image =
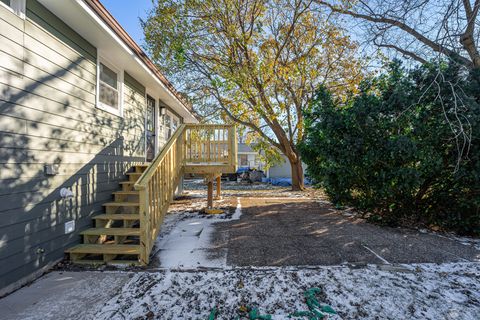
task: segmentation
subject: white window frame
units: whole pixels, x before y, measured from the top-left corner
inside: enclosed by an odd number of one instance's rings
[[[118,67],[111,63],[106,59],[102,56],[98,55],[97,62],[96,97],[96,106],[100,109],[115,115],[123,118],[124,104],[124,70]],[[117,109],[106,104],[100,101],[100,64],[105,65],[113,71],[117,73],[117,78],[119,98],[118,101],[119,105]]]
[[[11,2],[10,6],[9,6],[4,3],[0,1],[0,5],[6,8],[17,15],[23,19],[25,19],[26,7],[26,0],[12,0],[9,2]]]

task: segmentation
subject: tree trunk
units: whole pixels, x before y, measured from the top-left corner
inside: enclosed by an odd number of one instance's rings
[[[300,158],[298,157],[296,158],[298,159],[294,160],[289,159],[289,160],[291,167],[292,190],[293,191],[303,191],[305,190],[304,181],[304,175],[303,171],[302,162],[298,160]]]

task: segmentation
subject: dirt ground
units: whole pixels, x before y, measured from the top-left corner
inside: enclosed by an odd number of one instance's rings
[[[245,266],[249,265],[264,266],[309,265],[336,265],[344,263],[363,264],[462,262],[478,260],[480,252],[474,248],[443,237],[411,230],[381,227],[367,223],[359,218],[344,216],[336,210],[314,200],[298,199],[241,198],[242,212],[241,220],[218,224],[214,233],[215,237],[214,246],[218,248],[226,247],[228,251],[227,264]]]
[[[227,266],[284,266],[358,264],[438,263],[453,262],[474,262],[480,260],[480,252],[473,243],[463,243],[449,237],[424,231],[384,227],[371,224],[347,211],[337,210],[328,202],[320,191],[311,188],[304,192],[292,192],[285,188],[279,188],[266,185],[254,185],[231,183],[223,183],[224,199],[215,205],[231,212],[238,199],[242,209],[240,219],[215,224],[211,242],[211,255],[221,251],[227,253]],[[188,209],[194,211],[204,204],[204,186],[197,181],[186,185],[186,197],[172,207],[173,211]]]

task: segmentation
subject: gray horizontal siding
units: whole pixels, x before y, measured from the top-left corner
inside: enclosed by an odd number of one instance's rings
[[[9,279],[21,279],[26,277],[32,274],[32,270],[36,271],[40,269],[38,266],[43,266],[48,265],[48,261],[54,262],[63,257],[64,248],[58,248],[56,245],[57,242],[61,242],[65,244],[65,246],[70,246],[78,242],[76,238],[73,240],[67,237],[63,237],[52,240],[47,243],[43,243],[41,246],[47,248],[46,253],[41,255],[34,254],[36,249],[31,250],[32,254],[28,256],[34,256],[35,258],[23,261],[22,259],[8,259],[14,261],[21,261],[20,263],[16,263],[11,265],[9,269],[3,270],[4,274],[8,274],[8,277],[0,277],[0,288],[6,287],[12,283]]]
[[[78,34],[71,28],[44,7],[36,0],[27,0],[27,17],[32,21],[40,25],[45,29],[48,30],[52,37],[55,41],[61,41],[71,48],[77,51],[79,55],[86,59],[91,60],[95,65],[96,61],[96,48]]]
[[[97,49],[35,0],[27,0],[27,17],[24,21],[0,6],[0,67],[6,71],[0,70],[0,241],[0,289],[63,257],[64,250],[80,241],[79,231],[93,225],[90,217],[104,211],[102,204],[112,200],[112,192],[120,189],[119,182],[125,179],[124,173],[136,162],[143,162],[145,150],[144,129],[145,87],[130,75],[124,74],[124,118],[120,118],[95,107]],[[71,188],[74,194],[67,207],[59,196],[59,190],[64,187]],[[43,171],[44,164],[58,164],[58,175],[46,176]],[[76,219],[76,233],[64,235],[64,222]]]
[[[73,199],[74,203],[79,203],[83,204],[84,201],[96,200],[99,193],[106,191],[110,192],[118,190],[118,184],[120,180],[111,179],[109,172],[103,174],[98,174],[93,178],[89,175],[77,175],[77,180],[71,187],[76,196]],[[22,193],[8,194],[0,196],[0,198],[2,205],[2,211],[0,211],[0,216],[2,216],[4,212],[13,210],[19,212],[23,209],[33,207],[47,203],[51,203],[54,199],[58,198],[57,188],[49,188],[49,186],[44,186],[38,190],[32,191],[27,194]],[[88,189],[95,189],[95,193],[91,194]],[[100,183],[95,180],[103,181]],[[52,194],[51,198],[47,197]]]
[[[127,73],[125,71],[124,77],[124,81],[126,86],[137,93],[143,98],[145,96],[146,90],[144,86],[133,77]]]
[[[58,170],[58,174],[52,177],[51,182],[57,179],[63,179],[63,176],[70,176],[73,174],[91,174],[91,168],[93,166],[96,173],[106,173],[116,171],[124,172],[128,168],[128,164],[121,163],[97,162],[98,163],[90,162],[91,167],[84,167],[84,163],[63,163],[57,165]],[[37,177],[40,172],[43,176],[44,164],[42,163],[23,163],[19,164],[12,163],[8,164],[0,164],[0,180],[11,179],[17,179],[18,182],[29,181],[33,178]],[[19,173],[23,174],[19,177]]]

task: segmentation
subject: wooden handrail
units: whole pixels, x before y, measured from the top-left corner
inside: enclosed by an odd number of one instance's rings
[[[140,235],[140,262],[144,265],[148,264],[151,251],[170,203],[173,198],[176,188],[184,172],[186,165],[191,165],[201,161],[203,166],[211,166],[220,171],[222,167],[231,170],[236,167],[236,140],[235,127],[231,125],[201,124],[183,124],[176,131],[153,161],[143,173],[134,185],[134,189],[139,191]]]
[[[161,152],[155,157],[153,161],[149,166],[143,173],[137,181],[134,186],[135,190],[142,190],[146,188],[148,182],[153,175],[158,164],[165,156],[176,141],[183,133],[186,126],[186,124],[183,124],[178,127],[173,136],[169,139],[167,143],[163,148]]]

